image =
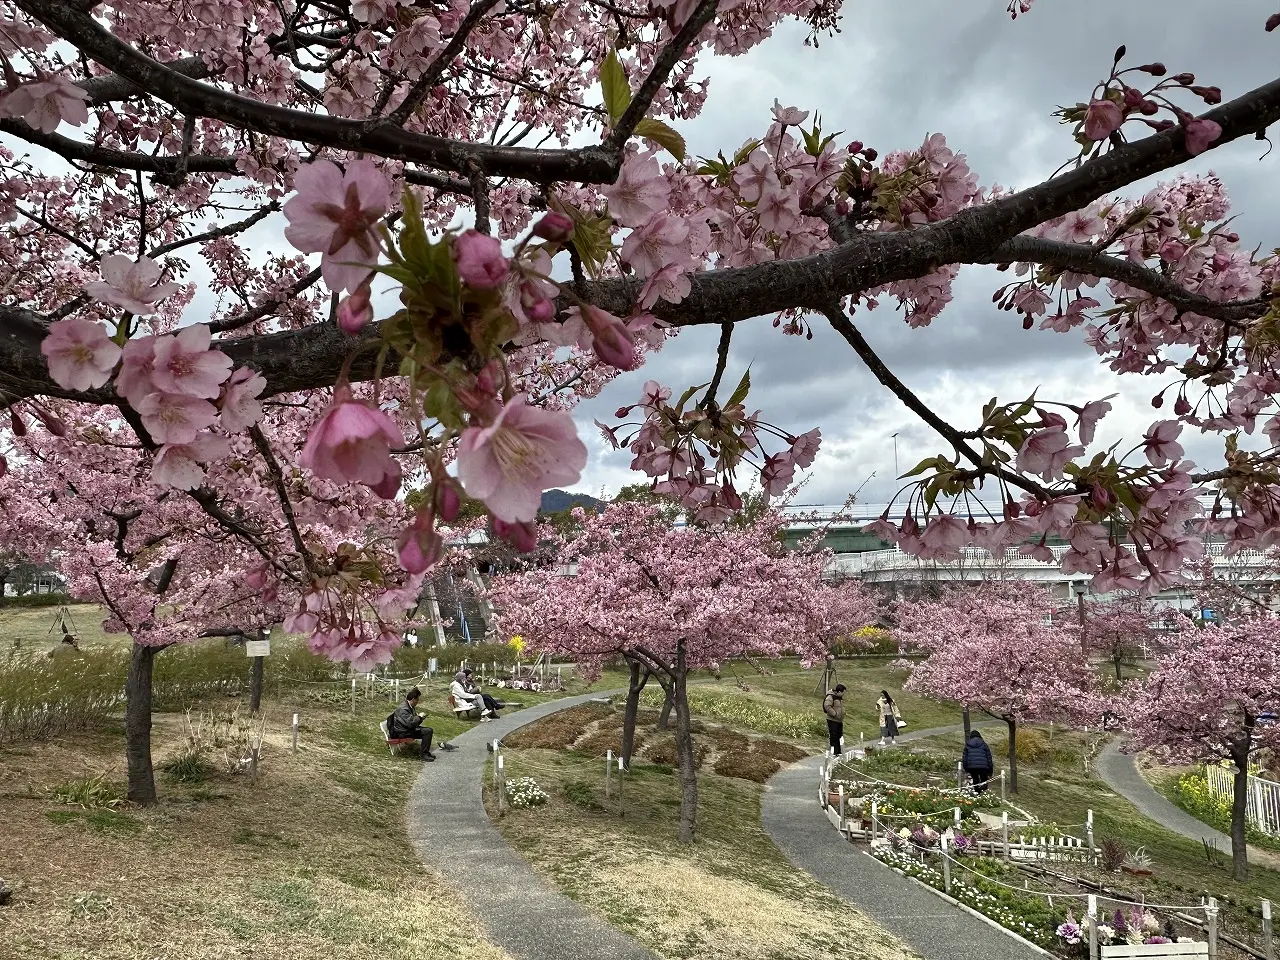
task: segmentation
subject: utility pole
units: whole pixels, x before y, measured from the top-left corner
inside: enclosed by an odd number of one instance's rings
[[[898,463],[898,448],[897,441],[898,433],[896,432],[891,435],[893,440],[894,450],[894,462],[895,470],[894,468],[895,478],[899,477],[900,473]]]

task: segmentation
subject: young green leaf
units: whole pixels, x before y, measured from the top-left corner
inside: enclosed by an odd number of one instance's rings
[[[631,102],[632,94],[626,75],[615,50],[611,50],[601,66],[600,76],[604,105],[613,124],[619,120]]]
[[[730,407],[745,401],[750,388],[750,377],[748,368],[725,405]]]
[[[647,117],[640,120],[635,129],[635,134],[653,142],[670,152],[677,161],[683,161],[686,154],[686,146],[684,138],[674,129],[662,121]]]

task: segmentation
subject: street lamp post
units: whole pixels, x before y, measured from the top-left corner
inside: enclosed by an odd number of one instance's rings
[[[1077,599],[1079,623],[1081,630],[1081,640],[1082,652],[1087,659],[1088,653],[1087,643],[1085,634],[1086,620],[1085,595],[1087,590],[1087,583],[1083,580],[1075,580],[1071,583]]]
[[[898,450],[897,439],[898,433],[896,432],[890,436],[893,438],[894,451],[895,473],[895,477],[901,476],[900,475],[898,460]]]

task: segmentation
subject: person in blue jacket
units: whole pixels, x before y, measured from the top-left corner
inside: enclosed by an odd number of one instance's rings
[[[989,747],[979,731],[975,729],[969,733],[962,757],[962,768],[971,776],[976,793],[981,793],[985,791],[994,771],[993,757]]]

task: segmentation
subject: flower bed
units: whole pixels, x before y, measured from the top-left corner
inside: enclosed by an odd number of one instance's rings
[[[548,801],[549,796],[532,777],[522,777],[507,780],[505,785],[507,798],[509,806],[514,809],[521,809],[542,806]]]

